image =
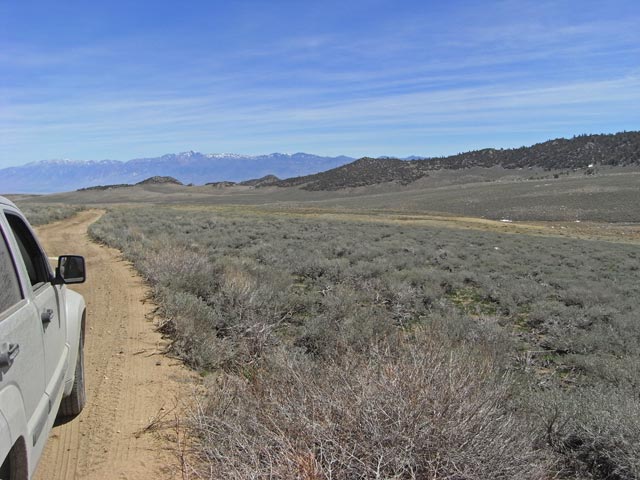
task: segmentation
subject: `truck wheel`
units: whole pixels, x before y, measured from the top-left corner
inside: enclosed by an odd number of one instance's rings
[[[84,360],[83,345],[84,343],[83,336],[81,333],[79,343],[79,348],[75,370],[75,377],[73,387],[70,395],[62,399],[59,411],[59,416],[74,416],[79,414],[84,408],[86,401],[84,374]]]

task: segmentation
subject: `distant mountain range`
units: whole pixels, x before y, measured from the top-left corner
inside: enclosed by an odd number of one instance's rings
[[[531,146],[512,149],[485,149],[462,153],[446,157],[429,158],[411,157],[402,160],[388,157],[354,159],[346,156],[326,157],[303,153],[289,154],[274,153],[269,155],[249,156],[233,154],[204,154],[193,151],[153,158],[138,159],[122,162],[109,160],[97,161],[79,161],[59,160],[35,162],[23,166],[0,169],[0,193],[46,193],[66,191],[102,185],[135,184],[153,176],[170,176],[185,184],[210,184],[222,187],[236,183],[257,187],[268,186],[290,187],[296,186],[309,190],[333,190],[391,182],[406,185],[438,169],[459,169],[500,166],[509,169],[536,167],[548,170],[562,170],[586,168],[591,164],[616,166],[627,165],[640,165],[640,131],[612,134],[582,135],[567,139],[555,139]]]
[[[160,157],[136,159],[124,162],[111,160],[92,161],[50,160],[34,162],[21,166],[0,169],[0,193],[49,193],[67,191],[100,185],[115,184],[134,184],[153,176],[172,176],[184,183],[202,184],[221,181],[243,181],[272,174],[284,178],[311,174],[333,168],[355,160],[347,156],[327,157],[304,153],[287,154],[277,153],[254,156],[231,154],[206,154],[190,151],[177,154],[168,154]]]

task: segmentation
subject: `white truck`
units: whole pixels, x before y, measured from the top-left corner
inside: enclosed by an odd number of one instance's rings
[[[65,284],[85,282],[85,263],[81,256],[65,255],[58,258],[58,266],[53,273],[48,259],[24,216],[11,201],[0,196],[0,463],[0,480],[20,480],[32,477],[56,417],[78,415],[85,405],[83,350],[86,315],[85,301],[81,295],[67,288]]]

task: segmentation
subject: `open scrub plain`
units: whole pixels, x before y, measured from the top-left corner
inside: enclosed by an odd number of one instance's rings
[[[16,199],[22,205],[44,202],[71,205],[97,205],[109,211],[88,229],[93,240],[118,248],[150,284],[170,353],[200,372],[204,387],[196,405],[179,423],[189,432],[189,448],[180,448],[188,478],[302,478],[548,479],[553,478],[640,479],[640,249],[640,176],[635,170],[613,170],[595,175],[525,172],[519,177],[474,178],[436,182],[437,174],[407,186],[390,185],[308,193],[296,188],[191,187],[171,185],[131,187]]]

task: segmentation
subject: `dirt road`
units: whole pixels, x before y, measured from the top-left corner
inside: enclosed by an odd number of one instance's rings
[[[147,316],[154,306],[145,300],[148,292],[142,280],[116,250],[93,243],[86,234],[87,227],[101,216],[101,211],[85,211],[70,219],[38,228],[38,234],[49,256],[71,253],[84,255],[87,261],[88,277],[87,283],[73,287],[84,295],[87,305],[87,327],[85,346],[85,369],[88,404],[80,415],[67,423],[54,427],[37,471],[37,478],[41,480],[83,478],[90,479],[148,479],[181,478],[180,469],[175,452],[176,443],[164,437],[172,431],[164,430],[162,435],[149,426],[158,415],[167,414],[165,420],[173,418],[175,405],[190,395],[194,379],[193,374],[177,362],[162,355],[164,343]]]

